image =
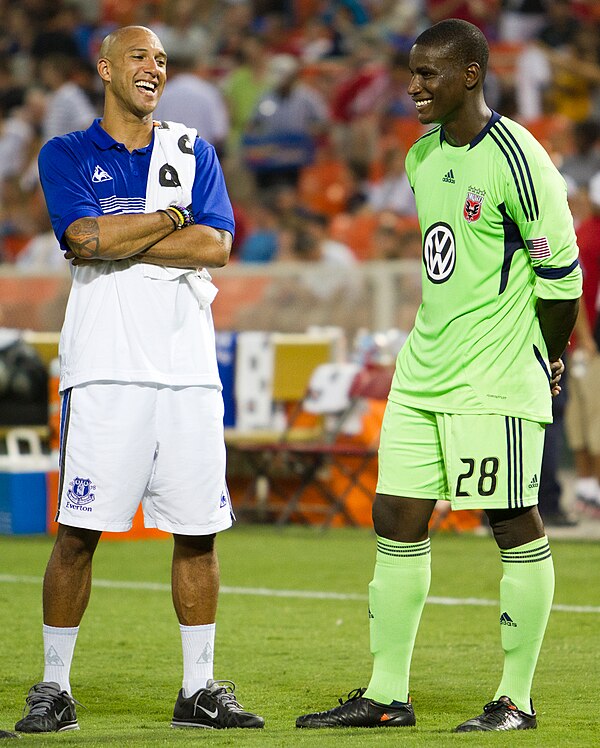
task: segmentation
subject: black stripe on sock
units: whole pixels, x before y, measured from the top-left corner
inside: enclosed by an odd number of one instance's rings
[[[503,563],[519,564],[528,563],[534,563],[542,561],[552,557],[551,550],[548,550],[546,554],[539,557],[531,558],[525,558],[519,559],[500,557]]]
[[[385,555],[396,557],[414,557],[428,555],[430,552],[430,539],[414,544],[407,544],[404,546],[400,546],[388,544],[379,540],[377,542],[377,551]]]
[[[544,560],[552,556],[548,541],[541,547],[533,549],[520,551],[516,550],[500,550],[501,561],[505,563],[531,563]]]

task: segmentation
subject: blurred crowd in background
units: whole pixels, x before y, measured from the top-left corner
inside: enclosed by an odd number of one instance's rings
[[[87,127],[102,114],[102,88],[95,66],[102,39],[119,25],[140,24],[155,30],[168,54],[168,83],[154,117],[183,122],[216,147],[223,166],[237,220],[231,263],[262,265],[262,272],[280,280],[261,296],[259,281],[227,286],[219,309],[232,305],[231,329],[305,329],[310,323],[345,326],[346,330],[377,328],[368,311],[391,305],[390,288],[408,310],[393,323],[407,334],[420,299],[418,262],[384,293],[380,264],[369,262],[420,258],[421,244],[413,197],[404,169],[406,150],[424,132],[408,93],[408,52],[421,30],[450,16],[469,20],[485,32],[491,51],[485,98],[495,110],[524,124],[542,142],[565,177],[584,269],[584,313],[578,324],[568,388],[555,402],[555,426],[549,430],[540,493],[545,516],[567,522],[560,513],[557,468],[563,449],[563,411],[567,400],[592,416],[600,402],[600,324],[597,317],[600,282],[600,2],[596,0],[186,0],[0,0],[0,268],[31,275],[30,281],[59,275],[65,287],[33,314],[31,291],[0,307],[0,325],[58,331],[66,302],[69,269],[51,229],[37,175],[38,149],[51,137]],[[576,495],[595,517],[600,517],[600,432],[591,444],[571,428],[569,437],[577,473]],[[290,263],[307,281],[290,286],[286,281]],[[358,278],[376,272],[367,297]]]
[[[169,56],[167,86],[155,118],[186,122],[217,148],[237,215],[233,262],[316,261],[347,268],[362,260],[419,257],[420,243],[412,194],[403,169],[406,149],[423,132],[406,89],[409,81],[408,52],[420,30],[446,17],[461,17],[481,27],[491,44],[491,64],[486,84],[488,101],[493,108],[524,123],[548,149],[567,181],[576,227],[599,209],[589,191],[590,180],[600,169],[600,3],[587,0],[201,0],[0,0],[0,261],[37,273],[67,269],[50,227],[38,181],[36,157],[41,145],[52,136],[87,127],[101,112],[102,88],[94,66],[103,37],[118,26],[137,23],[154,29]]]

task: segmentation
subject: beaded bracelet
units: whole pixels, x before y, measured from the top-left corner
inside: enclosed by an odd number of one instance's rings
[[[184,206],[178,205],[171,205],[166,209],[171,211],[176,214],[179,219],[179,224],[177,227],[178,229],[182,229],[195,223],[193,212],[188,208]]]

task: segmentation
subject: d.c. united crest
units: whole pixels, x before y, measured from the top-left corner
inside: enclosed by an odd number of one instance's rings
[[[93,492],[96,488],[90,479],[86,478],[75,477],[69,484],[69,488],[67,493],[68,497],[73,504],[84,505],[89,503],[95,500],[95,495]]]
[[[469,190],[466,199],[463,210],[464,218],[470,223],[477,221],[481,215],[482,204],[484,200],[485,195],[474,191]]]

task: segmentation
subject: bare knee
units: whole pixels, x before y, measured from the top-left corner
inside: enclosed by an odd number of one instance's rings
[[[485,510],[498,547],[503,550],[515,548],[543,537],[545,533],[543,524],[537,506],[518,509],[498,510]]]
[[[174,550],[178,555],[191,557],[192,556],[203,556],[213,554],[215,550],[215,534],[196,536],[178,535],[173,535],[174,545]]]
[[[94,554],[101,535],[101,531],[73,527],[65,525],[59,524],[59,527],[53,552],[53,556],[59,559],[61,563],[67,564],[73,567],[80,565],[84,565],[90,562]]]
[[[427,500],[399,497],[381,494],[376,494],[372,512],[374,529],[377,535],[399,542],[411,543],[423,541],[428,537],[428,524],[435,505],[435,500]]]

